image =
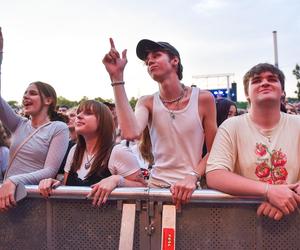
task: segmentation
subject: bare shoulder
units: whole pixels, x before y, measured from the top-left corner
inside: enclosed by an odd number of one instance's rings
[[[152,95],[146,95],[144,96],[143,96],[139,98],[137,103],[137,107],[143,106],[147,108],[148,110],[152,110],[154,96]]]
[[[199,105],[204,106],[216,105],[215,104],[215,99],[212,93],[206,90],[200,90],[199,93],[198,99]]]

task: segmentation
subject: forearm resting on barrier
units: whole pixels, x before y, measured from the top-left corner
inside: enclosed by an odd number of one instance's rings
[[[282,185],[273,185],[263,182],[252,180],[236,174],[226,170],[215,170],[207,173],[207,181],[208,187],[230,194],[234,195],[251,196],[256,196],[263,197],[268,200],[271,204],[279,209],[286,215],[294,211],[297,207],[300,202],[300,196],[293,191],[295,189],[298,187],[298,184]]]

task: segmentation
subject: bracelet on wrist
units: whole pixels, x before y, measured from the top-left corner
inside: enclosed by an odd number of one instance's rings
[[[269,183],[266,183],[264,194],[265,199],[267,200],[268,196],[267,198],[269,189]]]
[[[111,85],[112,87],[120,85],[124,85],[125,83],[125,81],[114,81],[116,82],[112,82]]]
[[[200,184],[201,180],[201,176],[198,172],[194,171],[189,174],[190,175],[196,177],[196,182],[195,182],[197,190],[199,188],[201,188],[201,182]]]
[[[120,176],[119,182],[118,183],[118,187],[123,187],[124,185],[125,180],[123,176]]]

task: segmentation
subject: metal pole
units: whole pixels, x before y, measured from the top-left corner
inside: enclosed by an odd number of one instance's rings
[[[230,90],[230,86],[229,77],[231,76],[227,75],[226,78],[227,76],[227,99],[230,100],[231,100]]]
[[[278,68],[279,67],[278,60],[278,54],[277,39],[277,31],[273,31],[273,36],[274,52],[274,57],[275,61],[274,65]]]

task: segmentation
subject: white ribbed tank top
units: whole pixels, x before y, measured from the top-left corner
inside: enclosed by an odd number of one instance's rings
[[[201,120],[199,116],[198,107],[198,102],[199,88],[192,88],[192,91],[190,99],[186,107],[181,110],[171,111],[175,114],[175,119],[171,118],[170,112],[164,105],[160,99],[158,92],[154,94],[152,118],[151,124],[148,124],[152,145],[152,151],[155,163],[151,172],[149,183],[149,187],[167,187],[184,178],[187,174],[192,173],[198,164],[202,157],[202,151],[204,140],[204,132]]]

